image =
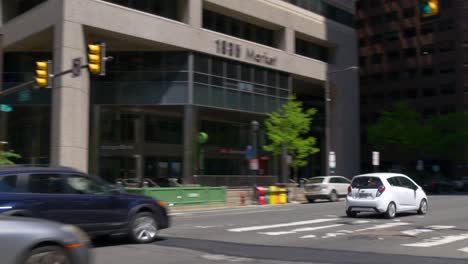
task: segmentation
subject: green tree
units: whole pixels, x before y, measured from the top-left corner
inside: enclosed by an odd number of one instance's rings
[[[421,115],[408,104],[403,102],[401,102],[396,104],[393,111],[387,111],[382,113],[376,122],[368,128],[368,140],[373,146],[380,150],[392,149],[404,152],[419,153],[424,149],[428,141],[426,137],[422,136],[431,132],[429,128],[421,124]]]
[[[21,156],[12,151],[4,151],[0,150],[0,165],[11,165],[15,163],[10,159],[22,158],[21,157]]]
[[[459,158],[463,158],[463,154],[468,144],[468,117],[463,113],[436,114],[425,119],[408,104],[401,102],[396,104],[393,111],[383,112],[375,123],[368,128],[368,141],[375,147],[380,150],[395,150],[412,155],[415,159],[434,158],[452,159]]]
[[[316,153],[320,150],[315,147],[316,143],[316,138],[308,136],[314,116],[318,110],[313,108],[304,110],[301,102],[297,101],[295,96],[288,97],[288,102],[282,106],[275,112],[268,114],[265,124],[267,135],[271,143],[263,147],[264,150],[271,152],[275,155],[282,155],[281,180],[285,180],[287,172],[286,157],[288,154],[292,157],[290,165],[294,170],[294,176],[297,177],[297,169],[307,164],[306,158],[310,155]]]

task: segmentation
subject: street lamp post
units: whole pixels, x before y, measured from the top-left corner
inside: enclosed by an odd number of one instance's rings
[[[356,66],[351,66],[341,70],[339,70],[327,72],[326,76],[325,85],[325,137],[326,143],[325,141],[326,155],[326,175],[330,175],[331,171],[330,170],[330,155],[332,151],[331,148],[331,135],[330,131],[331,127],[331,117],[330,104],[331,100],[330,91],[330,87],[329,78],[331,74],[332,74],[353,70],[357,70],[360,68]],[[335,154],[334,151],[333,154]]]
[[[259,122],[255,120],[254,120],[252,121],[251,122],[252,142],[252,150],[253,154],[252,156],[252,160],[248,161],[250,162],[250,169],[252,170],[252,174],[255,178],[256,177],[258,168],[258,164],[257,141],[257,134],[259,127]],[[254,184],[256,183],[256,179],[254,179]]]

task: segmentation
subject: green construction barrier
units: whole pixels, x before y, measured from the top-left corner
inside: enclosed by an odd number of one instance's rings
[[[226,187],[179,187],[157,188],[150,187],[138,188],[129,187],[124,189],[129,193],[134,194],[144,195],[158,199],[166,202],[170,206],[194,205],[198,205],[220,203],[226,203]]]

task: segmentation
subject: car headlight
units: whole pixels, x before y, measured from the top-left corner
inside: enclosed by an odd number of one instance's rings
[[[90,242],[90,239],[88,235],[83,231],[79,228],[75,226],[71,225],[65,225],[61,227],[62,230],[71,234],[77,238],[79,243],[82,244],[86,244]]]

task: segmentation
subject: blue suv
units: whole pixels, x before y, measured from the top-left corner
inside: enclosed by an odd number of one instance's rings
[[[110,185],[100,178],[86,174],[70,168],[50,167],[0,166],[0,214],[42,218],[75,225],[80,227],[92,236],[109,235],[128,235],[135,243],[147,243],[155,240],[158,231],[169,227],[169,221],[168,214],[163,202],[149,197],[128,194],[120,189]]]

